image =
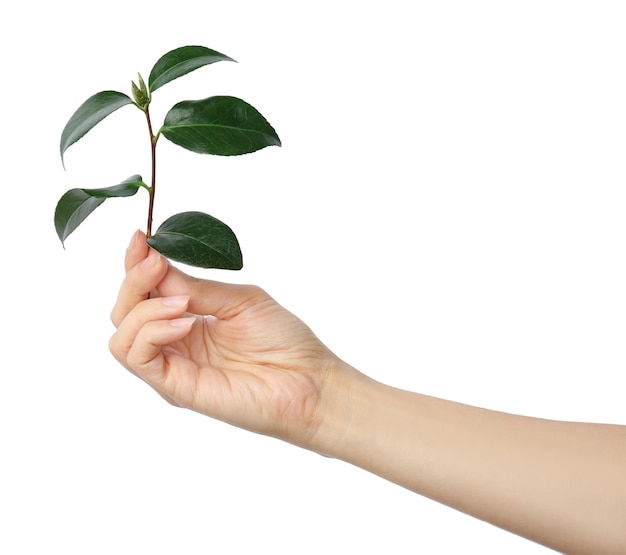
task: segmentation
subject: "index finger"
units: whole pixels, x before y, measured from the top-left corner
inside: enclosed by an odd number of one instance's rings
[[[120,288],[117,300],[110,316],[114,325],[118,327],[131,310],[140,302],[146,299],[151,291],[153,291],[166,273],[168,268],[167,262],[158,252],[148,248],[147,256],[142,259],[127,271],[125,278]],[[132,261],[133,255],[133,251],[128,258]]]

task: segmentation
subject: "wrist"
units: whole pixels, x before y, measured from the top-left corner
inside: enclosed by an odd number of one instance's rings
[[[373,424],[377,418],[375,413],[381,405],[379,401],[385,386],[360,372],[340,359],[335,359],[330,366],[320,394],[320,421],[315,433],[311,438],[308,448],[322,455],[352,462],[356,451],[366,447],[375,432]]]
[[[324,416],[308,448],[326,456],[342,460],[418,492],[423,491],[424,485],[416,469],[424,465],[421,453],[428,434],[425,430],[428,420],[432,419],[432,404],[440,404],[438,400],[416,393],[394,388],[368,377],[340,360],[323,390]]]

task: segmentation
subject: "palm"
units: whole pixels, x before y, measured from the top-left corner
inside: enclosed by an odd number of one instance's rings
[[[269,298],[263,302],[250,306],[229,320],[200,316],[187,337],[163,348],[162,352],[165,366],[163,393],[176,400],[178,404],[234,424],[263,433],[288,437],[292,426],[314,428],[318,411],[318,397],[325,374],[319,363],[332,355],[303,323]]]

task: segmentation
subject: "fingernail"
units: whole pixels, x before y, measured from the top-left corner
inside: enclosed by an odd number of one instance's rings
[[[189,299],[189,295],[182,295],[178,296],[174,296],[164,297],[161,300],[164,306],[176,308],[180,308],[186,305]]]
[[[153,268],[156,264],[160,257],[159,253],[153,249],[150,249],[148,256],[142,261],[141,266],[144,269],[148,269]]]
[[[170,320],[169,323],[172,327],[178,327],[176,328],[187,327],[191,327],[195,321],[195,317],[183,317],[185,318],[181,318]]]

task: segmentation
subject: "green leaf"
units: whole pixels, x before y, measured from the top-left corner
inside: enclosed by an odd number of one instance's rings
[[[72,116],[63,130],[60,143],[61,158],[63,163],[64,153],[70,146],[81,138],[96,125],[114,111],[125,105],[134,103],[130,97],[121,92],[113,91],[102,91],[92,96],[84,102]]]
[[[226,156],[250,153],[268,146],[281,146],[281,141],[273,128],[268,122],[253,106],[238,98],[227,96],[215,96],[203,100],[179,102],[167,114],[163,126],[160,131],[167,139],[180,146],[196,153],[221,155]]]
[[[167,219],[158,229],[155,235],[148,239],[148,244],[166,257],[185,264],[205,268],[214,268],[236,270],[242,269],[243,264],[241,250],[236,237],[230,227],[212,216],[199,212],[192,211],[177,214]]]
[[[160,58],[156,63],[151,71],[148,84],[149,88],[152,92],[156,90],[165,84],[194,70],[206,65],[221,61],[236,61],[231,58],[218,52],[202,46],[185,46],[171,51]]]
[[[119,197],[126,197],[134,195],[140,187],[147,187],[143,182],[141,176],[134,175],[121,183],[112,187],[93,189],[84,189],[78,188],[67,191],[57,203],[54,219],[57,233],[63,245],[66,238],[99,206],[108,198]]]

